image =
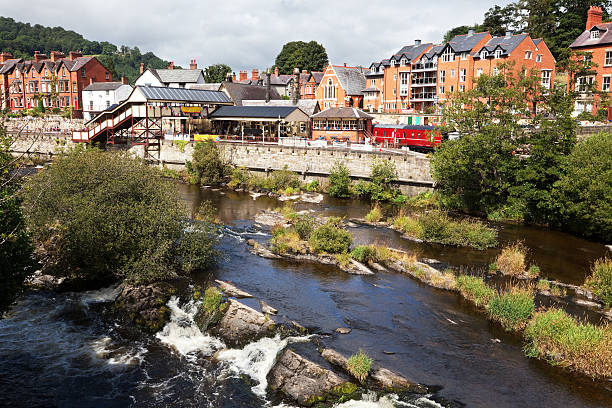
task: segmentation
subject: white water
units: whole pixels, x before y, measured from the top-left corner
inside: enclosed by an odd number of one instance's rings
[[[97,290],[84,292],[80,299],[81,299],[82,304],[88,307],[89,304],[94,303],[102,303],[114,301],[121,291],[121,286],[118,284],[109,287]]]
[[[267,374],[272,368],[278,355],[288,344],[309,341],[312,336],[294,337],[289,337],[282,340],[278,334],[275,338],[263,338],[247,345],[242,349],[229,349],[220,351],[217,355],[217,360],[226,362],[231,373],[238,375],[243,374],[247,375],[254,380],[258,381],[258,385],[252,388],[253,393],[265,399],[267,384]]]
[[[421,397],[416,400],[415,404],[401,401],[396,394],[390,394],[382,396],[379,398],[376,392],[371,391],[362,395],[362,400],[352,400],[342,403],[333,405],[333,408],[395,408],[399,407],[420,408],[444,408],[444,407],[435,402],[425,397]],[[282,403],[271,408],[298,408],[291,405]]]
[[[167,305],[171,313],[170,320],[161,331],[156,334],[156,337],[163,343],[171,347],[191,361],[195,361],[198,355],[208,356],[218,349],[225,347],[224,343],[220,340],[207,334],[203,334],[197,326],[194,321],[195,316],[198,310],[199,303],[192,301],[180,307],[178,297],[172,296],[168,302]]]

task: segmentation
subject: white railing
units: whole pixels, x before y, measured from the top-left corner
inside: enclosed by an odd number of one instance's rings
[[[350,147],[351,150],[362,151],[367,151],[369,152],[374,150],[373,146],[369,144],[351,144]]]

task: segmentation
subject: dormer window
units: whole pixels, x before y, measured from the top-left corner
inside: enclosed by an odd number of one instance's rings
[[[462,52],[461,55],[461,60],[467,60],[467,54],[466,52]]]
[[[488,52],[486,50],[482,50],[484,51],[481,51],[480,56],[481,59],[486,59],[488,56]]]
[[[590,36],[591,39],[598,39],[600,37],[600,33],[598,29],[594,29],[596,30],[591,31]]]
[[[499,49],[495,51],[495,59],[500,59],[502,55],[502,50],[499,50]]]
[[[401,66],[406,66],[407,64],[407,60],[406,58],[402,58],[400,64],[401,62]]]
[[[391,60],[390,65],[392,66],[390,67],[395,67],[395,60]]]
[[[442,55],[442,60],[443,62],[447,62],[454,61],[455,57],[454,53],[450,47],[448,47],[444,52]]]

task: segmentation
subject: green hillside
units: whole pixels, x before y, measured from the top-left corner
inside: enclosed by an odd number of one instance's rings
[[[5,17],[0,17],[0,51],[9,52],[17,58],[32,58],[34,51],[39,51],[47,54],[54,50],[64,52],[67,56],[69,51],[80,51],[85,55],[95,55],[113,74],[113,78],[117,80],[122,76],[127,76],[132,83],[139,75],[140,62],[144,62],[147,67],[158,68],[167,68],[168,62],[161,59],[151,52],[142,54],[138,47],[130,47],[123,45],[118,47],[108,42],[101,42],[86,40],[81,34],[59,27],[46,27],[38,24],[32,25],[28,23],[18,22],[11,18]]]

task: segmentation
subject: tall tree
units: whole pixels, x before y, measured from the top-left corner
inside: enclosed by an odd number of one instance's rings
[[[207,83],[219,83],[225,81],[227,74],[232,72],[231,67],[225,64],[215,64],[206,68],[204,74],[204,78]]]
[[[328,63],[328,56],[324,46],[314,41],[307,42],[301,41],[294,41],[285,44],[276,58],[275,63],[281,74],[291,74],[294,68],[311,71],[322,71]]]

